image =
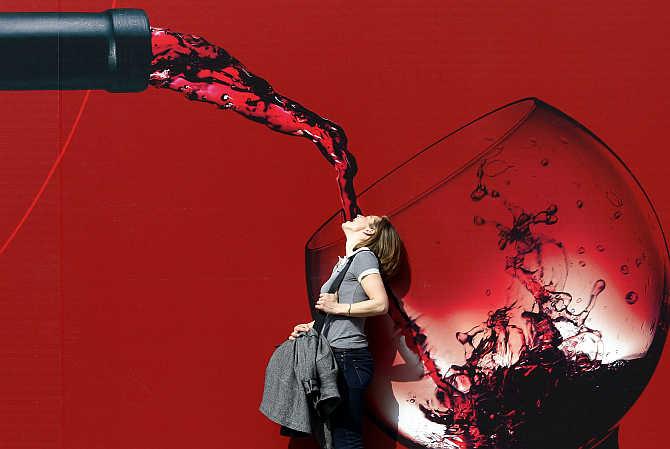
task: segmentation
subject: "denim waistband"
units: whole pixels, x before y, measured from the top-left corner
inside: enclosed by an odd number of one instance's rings
[[[331,347],[332,351],[336,354],[357,353],[365,353],[369,352],[369,348],[366,346],[367,347],[355,348],[341,348]]]

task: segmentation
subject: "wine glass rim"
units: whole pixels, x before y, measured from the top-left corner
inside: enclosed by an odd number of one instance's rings
[[[450,132],[441,138],[425,147],[392,169],[361,191],[358,195],[359,199],[376,185],[424,153],[450,137],[481,120],[516,105],[527,103],[531,106],[526,113],[498,138],[472,158],[443,179],[449,180],[468,168],[489,152],[495,149],[497,145],[526,121],[534,111],[540,108],[546,109],[569,122],[584,132],[605,148],[624,168],[642,193],[648,204],[659,228],[665,247],[666,259],[670,259],[670,250],[660,217],[646,191],[640,182],[627,165],[616,152],[591,130],[568,114],[538,98],[533,96],[529,96],[510,102],[481,115]],[[342,209],[339,209],[325,221],[319,227],[309,238],[305,246],[306,253],[322,250],[332,246],[341,241],[343,236],[319,246],[314,246],[313,242],[319,233],[338,215],[343,213]],[[407,205],[403,205],[390,212],[385,214],[390,217],[404,209]]]

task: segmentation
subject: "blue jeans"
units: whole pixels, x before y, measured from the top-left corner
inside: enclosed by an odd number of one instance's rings
[[[343,349],[332,348],[338,367],[338,388],[341,398],[341,402],[331,416],[331,420],[333,443],[335,449],[363,449],[362,426],[364,411],[364,393],[372,378],[374,370],[374,363],[370,350],[366,347],[354,349]]]

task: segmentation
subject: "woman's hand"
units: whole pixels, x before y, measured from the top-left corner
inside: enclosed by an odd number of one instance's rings
[[[301,333],[306,332],[313,326],[314,322],[313,320],[312,322],[308,323],[304,323],[298,324],[294,327],[293,331],[287,339],[292,340],[298,337]]]
[[[338,298],[337,293],[321,293],[315,305],[316,309],[329,314],[342,314],[342,306],[345,305],[338,302]]]

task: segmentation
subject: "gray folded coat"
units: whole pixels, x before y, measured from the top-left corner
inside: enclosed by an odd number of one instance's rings
[[[287,340],[277,347],[271,357],[266,368],[263,397],[259,409],[269,419],[292,430],[314,435],[320,446],[325,449],[332,449],[332,437],[330,427],[329,416],[341,401],[337,386],[337,363],[326,338],[310,328],[307,332],[292,340]]]

